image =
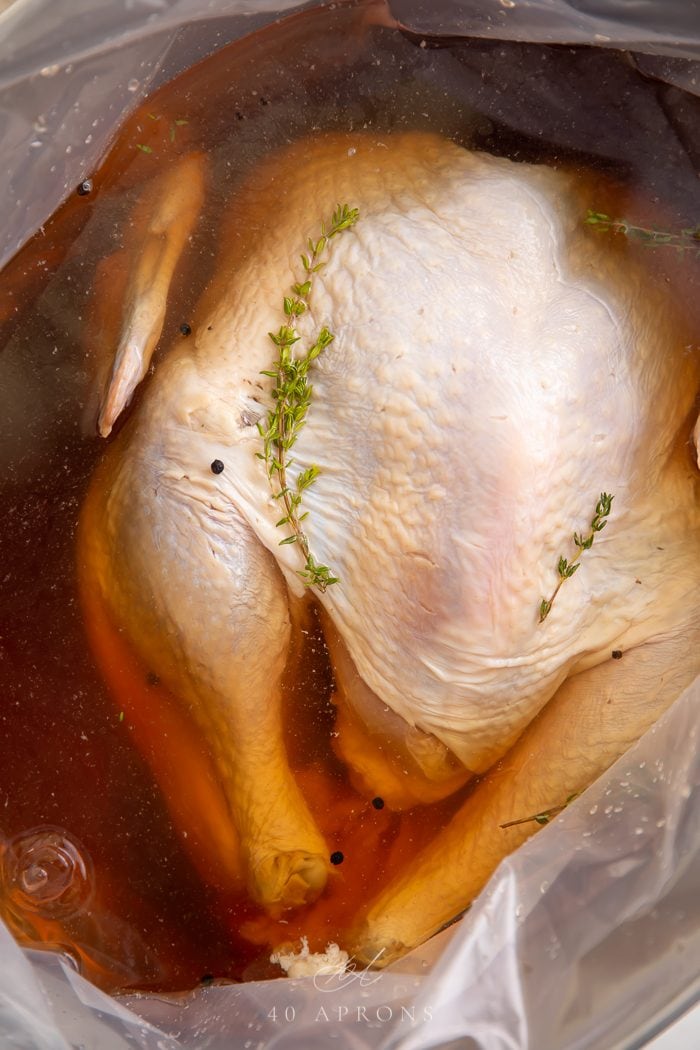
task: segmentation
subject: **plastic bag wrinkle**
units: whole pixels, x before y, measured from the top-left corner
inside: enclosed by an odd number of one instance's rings
[[[700,4],[695,0],[666,0],[662,3],[630,3],[626,0],[526,0],[451,0],[392,0],[392,12],[403,27],[416,35],[450,37],[470,36],[526,42],[537,41],[552,44],[585,44],[687,58],[700,57]]]

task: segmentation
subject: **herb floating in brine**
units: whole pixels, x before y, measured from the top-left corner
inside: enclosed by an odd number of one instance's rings
[[[285,514],[277,523],[277,527],[287,527],[291,532],[279,545],[298,543],[305,558],[305,567],[297,572],[307,585],[316,587],[322,592],[338,580],[327,566],[317,563],[309,549],[308,541],[301,524],[307,513],[299,514],[303,494],[315,481],[321,471],[313,464],[299,474],[293,487],[288,486],[287,471],[292,462],[288,455],[305,423],[313,389],[308,380],[309,366],[330,344],[335,338],[326,326],[322,327],[315,341],[303,356],[295,357],[293,346],[301,339],[294,327],[294,319],[307,311],[315,273],[325,264],[321,259],[331,240],[341,232],[354,226],[360,216],[358,210],[345,204],[337,206],[328,227],[323,222],[318,240],[308,239],[308,253],[300,256],[306,276],[305,280],[292,286],[293,295],[283,297],[284,311],[287,321],[274,333],[267,333],[279,352],[275,369],[261,373],[275,380],[273,395],[275,406],[268,414],[265,426],[259,422],[258,428],[264,443],[264,452],[255,454],[265,462],[274,498],[283,502]]]
[[[595,513],[590,525],[590,532],[586,537],[575,532],[572,539],[578,550],[575,556],[569,562],[563,555],[559,558],[557,569],[559,576],[558,583],[549,599],[542,598],[539,609],[539,623],[543,622],[549,614],[553,603],[564,581],[574,575],[580,564],[579,560],[583,551],[588,550],[592,547],[596,533],[600,532],[606,525],[614,496],[603,492],[600,496],[596,506]]]
[[[579,797],[580,792],[575,792],[568,796],[564,803],[550,808],[550,809],[523,818],[515,819],[506,822],[499,825],[500,829],[506,829],[531,822],[534,822],[542,826],[550,823],[554,816],[560,813],[572,802]]]
[[[602,232],[608,232],[621,233],[630,239],[650,247],[671,247],[682,253],[691,252],[700,253],[700,226],[683,229],[680,233],[676,233],[633,225],[623,219],[613,219],[606,214],[589,210],[585,221],[587,225],[595,226]]]

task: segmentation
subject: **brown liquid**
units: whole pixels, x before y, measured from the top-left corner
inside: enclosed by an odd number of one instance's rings
[[[205,151],[211,164],[210,191],[192,250],[179,271],[163,335],[164,350],[190,315],[211,271],[220,217],[233,190],[262,155],[316,128],[425,128],[520,159],[563,159],[609,169],[611,158],[628,180],[616,199],[629,218],[647,222],[655,191],[664,193],[664,221],[679,228],[699,217],[697,181],[684,156],[646,155],[647,129],[630,131],[624,114],[595,109],[580,116],[550,114],[545,134],[505,94],[527,82],[533,63],[557,64],[550,77],[569,78],[581,98],[588,89],[580,68],[612,98],[631,84],[651,106],[651,91],[614,55],[483,43],[434,51],[374,22],[382,5],[353,5],[296,16],[223,50],[154,95],[130,118],[96,174],[91,195],[71,198],[5,271],[3,365],[8,395],[0,423],[1,500],[0,713],[0,830],[7,843],[3,911],[22,940],[64,946],[81,959],[85,974],[108,988],[177,989],[196,985],[205,975],[238,979],[274,975],[267,961],[271,945],[306,934],[315,949],[339,937],[351,916],[441,828],[460,799],[401,815],[376,809],[353,791],[331,751],[331,675],[320,631],[305,656],[304,680],[290,699],[290,756],[330,848],[345,854],[320,902],[276,923],[244,901],[202,883],[170,818],[145,756],[151,747],[168,751],[177,767],[176,712],[160,684],[106,630],[101,665],[112,658],[122,680],[108,686],[86,641],[77,593],[74,545],[79,509],[102,445],[81,431],[100,343],[96,317],[108,328],[118,314],[124,255],[130,240],[128,216],[144,185],[177,157],[194,149]],[[58,892],[72,855],[70,841],[61,854],[61,831],[74,841],[87,869],[62,897]],[[690,260],[682,278],[686,300],[697,277]],[[676,263],[656,252],[654,264],[663,277]],[[99,305],[93,279],[109,293]],[[618,136],[619,150],[599,145]],[[43,842],[55,852],[37,855]]]

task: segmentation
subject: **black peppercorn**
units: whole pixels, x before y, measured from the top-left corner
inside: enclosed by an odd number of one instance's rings
[[[344,854],[340,851],[334,851],[330,856],[330,863],[336,866],[342,863],[344,859]]]
[[[372,799],[372,806],[377,810],[383,809],[384,805],[384,800],[380,797],[376,797]]]
[[[92,192],[93,187],[93,183],[91,179],[86,179],[81,182],[77,187],[77,192],[79,196],[85,196]]]
[[[183,336],[189,336],[192,330],[190,325],[186,323],[182,323],[179,327],[179,330]]]
[[[224,464],[220,459],[215,459],[211,464],[211,470],[213,474],[217,475],[221,474],[224,470]]]
[[[623,654],[621,650],[615,650],[611,653],[613,659],[617,660],[621,659]]]

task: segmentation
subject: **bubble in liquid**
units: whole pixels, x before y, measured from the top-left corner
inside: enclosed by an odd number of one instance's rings
[[[2,889],[12,910],[20,914],[30,912],[49,918],[63,918],[82,909],[89,899],[92,889],[92,872],[89,857],[84,849],[62,829],[53,827],[39,827],[21,833],[6,843],[2,857],[1,876]]]

